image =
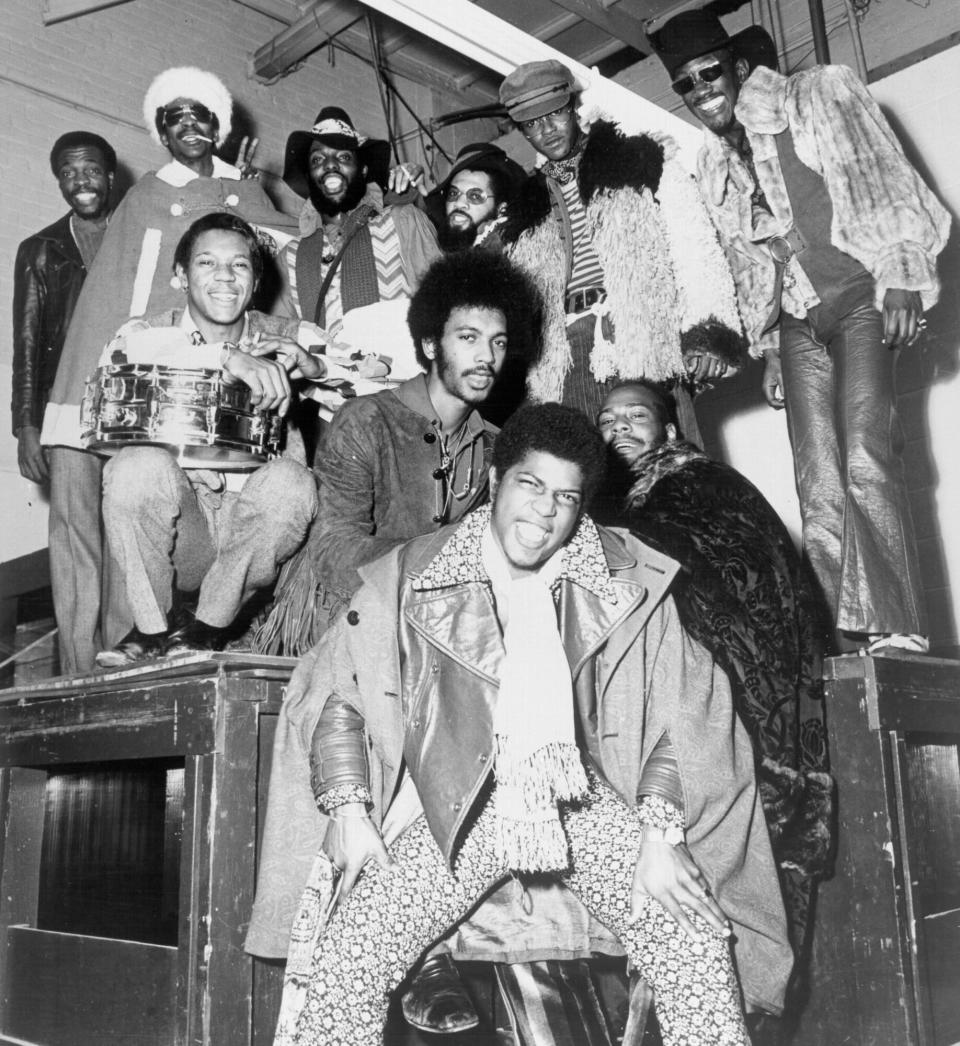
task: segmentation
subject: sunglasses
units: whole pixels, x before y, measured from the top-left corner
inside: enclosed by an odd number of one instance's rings
[[[493,198],[493,194],[484,191],[478,188],[471,188],[462,193],[455,185],[449,186],[444,195],[446,200],[450,202],[455,202],[463,195],[469,204],[480,205]]]
[[[197,123],[212,124],[216,121],[216,116],[209,108],[200,103],[192,103],[188,105],[173,106],[169,108],[161,107],[163,123],[165,127],[170,128],[182,123],[187,116],[192,116]]]
[[[704,83],[713,83],[723,75],[724,69],[722,62],[715,62],[692,72],[673,82],[671,88],[679,95],[685,95],[694,89],[698,80]]]
[[[567,105],[538,117],[520,121],[519,125],[524,132],[533,132],[545,128],[549,122],[552,126],[567,123],[573,116],[573,105],[568,103]]]

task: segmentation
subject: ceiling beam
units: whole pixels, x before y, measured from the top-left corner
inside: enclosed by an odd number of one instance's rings
[[[650,46],[641,20],[613,5],[608,6],[600,0],[551,0],[556,5],[586,21],[644,53],[649,53]]]
[[[48,25],[123,3],[129,2],[129,0],[42,0],[41,7],[41,17],[44,24]]]
[[[355,21],[363,16],[363,9],[348,0],[320,0],[295,21],[256,51],[249,60],[248,74],[252,77],[265,82],[281,75]]]
[[[292,0],[235,0],[241,5],[280,22],[289,25],[298,20],[303,12],[301,6]]]

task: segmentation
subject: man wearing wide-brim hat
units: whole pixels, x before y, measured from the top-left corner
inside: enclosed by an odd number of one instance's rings
[[[413,204],[385,205],[379,185],[369,180],[374,173],[383,180],[389,150],[386,142],[371,141],[359,133],[345,110],[332,106],[322,109],[311,129],[294,131],[286,141],[284,179],[291,189],[310,203],[301,216],[302,239],[289,245],[282,255],[289,277],[293,306],[303,319],[315,322],[333,336],[355,337],[354,331],[405,330],[405,305],[432,261],[440,255],[434,230],[425,214]],[[405,344],[399,351],[413,360],[412,345],[407,353]],[[345,317],[352,315],[344,332]]]
[[[438,229],[439,244],[446,251],[478,246],[500,250],[499,231],[506,220],[507,209],[518,195],[527,177],[522,167],[497,146],[488,142],[475,142],[460,148],[451,169],[435,191],[426,198],[426,206]]]
[[[892,647],[915,652],[926,650],[926,620],[918,561],[899,449],[902,444],[894,387],[895,349],[913,344],[923,328],[922,312],[937,302],[940,286],[935,262],[949,235],[950,217],[907,160],[877,104],[847,67],[822,65],[787,76],[760,65],[752,71],[717,17],[703,10],[683,12],[667,22],[652,41],[678,93],[706,130],[698,162],[698,179],[734,271],[751,354],[765,357],[764,394],[772,407],[786,408],[803,520],[803,543],[839,633],[875,652]]]
[[[503,237],[513,258],[536,277],[545,297],[544,349],[527,385],[535,400],[559,400],[595,418],[607,389],[618,380],[642,377],[655,381],[698,382],[717,378],[739,363],[742,336],[729,269],[693,180],[677,161],[674,141],[645,134],[624,135],[614,123],[599,119],[586,134],[578,122],[579,87],[572,72],[557,60],[521,64],[502,81],[500,99],[517,128],[539,154],[539,167],[509,214]],[[691,431],[694,420],[686,398],[685,430]]]
[[[161,72],[150,82],[143,104],[144,125],[152,140],[169,153],[169,162],[140,179],[115,210],[78,299],[44,418],[41,440],[46,445],[81,449],[80,406],[87,378],[95,372],[102,349],[124,323],[132,317],[172,310],[181,305],[182,291],[173,269],[174,251],[182,235],[196,219],[210,212],[234,213],[255,227],[272,252],[297,233],[296,221],[278,211],[256,180],[242,179],[239,169],[221,160],[215,152],[231,131],[232,99],[223,82],[213,73],[193,67],[176,67]],[[87,547],[93,533],[99,534],[98,514],[73,513],[74,539]],[[108,648],[117,642],[133,623],[122,614],[107,614],[102,639]],[[97,584],[87,585],[88,599],[96,599]],[[265,312],[271,304],[261,300]]]

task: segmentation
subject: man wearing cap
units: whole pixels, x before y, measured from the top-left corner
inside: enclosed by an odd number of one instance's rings
[[[876,103],[848,68],[837,66],[814,67],[787,77],[762,66],[751,68],[714,14],[690,10],[668,21],[653,41],[678,94],[707,130],[698,163],[698,179],[733,268],[752,354],[765,357],[764,393],[770,406],[786,409],[803,520],[803,544],[840,634],[874,652],[894,648],[922,653],[928,647],[918,561],[900,455],[903,439],[897,415],[894,373],[898,347],[913,345],[924,325],[922,314],[940,294],[935,260],[948,238],[950,217],[908,162]]]
[[[331,335],[362,350],[374,348],[395,355],[392,377],[407,378],[419,371],[412,346],[405,334],[405,306],[426,269],[440,253],[433,228],[423,211],[411,203],[384,204],[379,186],[370,180],[376,167],[385,167],[387,143],[368,139],[357,132],[347,112],[337,107],[322,108],[311,130],[294,131],[287,140],[283,178],[289,187],[308,201],[301,216],[302,239],[289,244],[282,255],[295,311],[301,318],[317,323]],[[389,346],[382,343],[385,330],[395,332]]]
[[[503,236],[514,259],[536,277],[545,295],[544,349],[528,383],[534,400],[560,400],[596,417],[606,388],[616,380],[637,377],[676,382],[704,382],[738,365],[742,340],[731,275],[694,182],[676,161],[674,142],[645,135],[625,135],[613,124],[601,119],[584,135],[577,121],[578,87],[570,70],[555,60],[522,64],[503,80],[499,97],[517,127],[540,156],[540,167],[510,212]],[[689,431],[693,412],[687,396],[684,420]]]
[[[443,251],[454,251],[476,246],[499,250],[501,246],[499,232],[506,221],[507,209],[518,194],[526,178],[524,170],[500,148],[488,142],[477,142],[463,147],[458,153],[452,169],[436,191],[436,196],[442,204],[443,212],[438,218],[438,240]],[[426,202],[429,210],[431,201],[429,196]]]
[[[156,144],[169,150],[170,162],[140,179],[116,209],[77,302],[44,418],[41,441],[47,446],[80,448],[79,407],[88,377],[95,372],[102,348],[128,318],[177,308],[182,292],[172,275],[175,246],[191,223],[208,211],[235,212],[277,245],[296,233],[296,221],[277,211],[256,180],[241,180],[239,171],[215,155],[215,147],[231,133],[232,97],[217,76],[198,68],[169,68],[154,79],[146,93],[143,108],[145,124]],[[70,542],[89,542],[90,520],[99,510],[94,501],[81,516],[75,513],[67,523]],[[130,620],[118,620],[102,638],[102,645],[113,646],[130,626]],[[81,598],[95,603],[101,585],[88,576]],[[92,643],[74,667],[84,671],[92,666],[97,647]]]
[[[21,476],[38,484],[50,483],[49,536],[51,578],[58,633],[61,670],[67,674],[90,666],[99,641],[99,600],[84,597],[89,585],[100,588],[101,554],[99,499],[102,466],[97,458],[61,446],[45,452],[40,441],[43,412],[53,384],[70,320],[86,274],[98,251],[111,214],[111,195],[116,167],[116,152],[102,136],[82,130],[61,135],[50,150],[50,166],[71,212],[20,243],[15,260],[13,313],[14,319],[12,398],[13,433],[18,442],[18,460]],[[75,542],[68,540],[69,521],[79,513],[90,513]]]

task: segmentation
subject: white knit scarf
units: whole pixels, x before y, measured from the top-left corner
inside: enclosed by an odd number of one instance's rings
[[[482,561],[493,587],[501,620],[505,620],[504,648],[494,726],[497,743],[494,808],[497,822],[497,844],[510,869],[520,871],[564,870],[569,864],[568,844],[559,816],[558,801],[580,798],[588,791],[586,777],[575,738],[573,688],[569,666],[558,629],[557,616],[551,588],[565,565],[561,548],[539,570],[515,579],[511,577],[503,554],[488,525],[481,540]]]

